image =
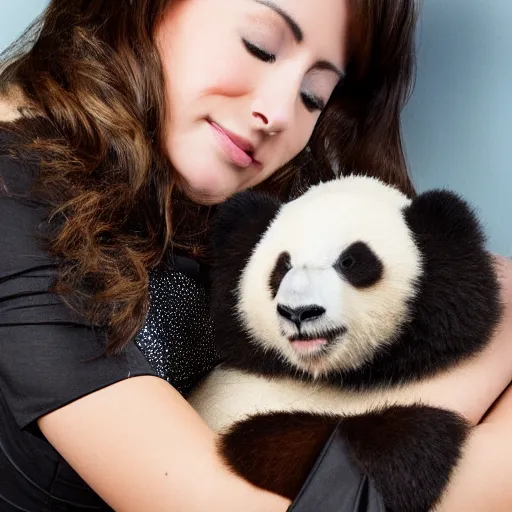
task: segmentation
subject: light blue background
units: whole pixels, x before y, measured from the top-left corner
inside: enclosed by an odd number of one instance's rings
[[[490,249],[500,253],[512,256],[512,0],[423,0],[422,17],[418,33],[418,74],[414,91],[403,117],[406,148],[414,182],[419,190],[439,186],[447,186],[463,194],[478,208],[490,236]]]
[[[48,0],[0,0],[0,52],[4,49],[25,30],[26,27],[33,21],[35,17],[41,13],[48,3]]]
[[[512,0],[423,0],[423,11],[418,33],[418,74],[414,93],[404,114],[403,121],[407,154],[413,178],[418,190],[441,186],[452,188],[466,196],[478,209],[490,236],[490,249],[500,253],[512,256],[512,202],[510,198],[512,191]],[[46,5],[47,0],[0,0],[0,50],[7,46]]]

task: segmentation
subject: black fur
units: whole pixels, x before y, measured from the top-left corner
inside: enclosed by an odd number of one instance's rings
[[[463,446],[469,432],[469,426],[461,417],[450,411],[426,406],[395,406],[384,410],[346,418],[342,423],[342,428],[353,456],[365,473],[369,475],[374,481],[388,507],[395,512],[427,512],[436,504],[462,454]]]
[[[481,350],[489,340],[501,314],[500,292],[492,257],[485,247],[486,240],[475,215],[467,203],[453,193],[442,191],[432,191],[418,196],[404,212],[404,220],[411,230],[423,258],[424,274],[418,284],[418,299],[411,302],[409,314],[411,321],[404,325],[395,342],[365,366],[357,370],[330,375],[326,379],[359,389],[371,388],[378,385],[413,380],[432,375]],[[220,230],[224,232],[222,258],[212,272],[215,278],[213,311],[219,350],[228,366],[264,375],[290,375],[297,378],[296,369],[272,350],[264,351],[252,343],[240,320],[232,315],[236,305],[235,289],[241,272],[251,252],[277,211],[277,206],[272,207],[267,198],[252,194],[247,202],[240,199],[229,206]],[[302,374],[303,380],[309,380],[308,374]]]
[[[247,357],[249,362],[252,356],[238,347],[241,337],[241,325],[236,313],[236,305],[237,301],[236,288],[243,269],[247,263],[254,247],[263,235],[281,207],[281,203],[266,195],[250,191],[246,191],[236,195],[222,204],[218,206],[211,232],[210,251],[212,262],[212,266],[210,278],[211,284],[211,311],[215,326],[216,344],[221,361],[226,361],[231,353],[235,351],[243,358]],[[243,342],[247,344],[247,333],[243,332]]]
[[[381,279],[383,272],[383,264],[375,253],[363,242],[358,241],[350,245],[340,256],[334,266],[338,273],[344,278],[353,286],[357,288],[366,288],[374,285]]]
[[[275,199],[264,194],[251,191],[247,191],[238,194],[217,207],[211,233],[211,246],[214,265],[213,276],[221,279],[224,271],[231,287],[236,284],[231,280],[238,278],[250,255],[255,245],[265,232],[281,207],[281,203]]]
[[[435,505],[461,455],[461,450],[469,430],[464,420],[452,412],[440,409],[419,405],[415,406],[395,406],[384,410],[346,418],[306,413],[273,413],[253,417],[235,424],[221,440],[220,450],[226,462],[236,472],[254,484],[293,500],[308,476],[321,450],[339,422],[338,434],[344,437],[350,452],[362,472],[370,476],[381,494],[389,510],[396,512],[427,512]]]
[[[275,265],[270,277],[270,285],[272,300],[276,297],[281,283],[285,276],[291,268],[291,258],[289,252],[283,252],[279,257]]]
[[[329,438],[339,420],[336,416],[318,415],[303,413],[286,413],[282,412],[256,416],[233,425],[227,434],[220,437],[220,452],[228,466],[254,484],[293,500],[300,490],[324,445]]]

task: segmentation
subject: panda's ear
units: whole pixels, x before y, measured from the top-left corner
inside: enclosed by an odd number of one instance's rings
[[[210,242],[211,254],[215,261],[226,261],[241,258],[245,261],[272,221],[281,207],[281,203],[276,199],[262,193],[251,191],[245,191],[234,196],[218,206],[213,221]]]
[[[406,221],[412,232],[421,257],[422,276],[419,282],[420,290],[413,315],[414,332],[431,334],[427,338],[446,345],[445,357],[447,362],[458,350],[468,355],[483,346],[489,339],[502,313],[498,276],[492,255],[486,247],[486,237],[475,212],[466,201],[452,192],[435,190],[419,195],[404,212]]]
[[[405,210],[404,215],[408,225],[420,245],[426,244],[428,252],[437,249],[444,251],[452,248],[458,252],[466,249],[471,250],[484,250],[487,241],[483,229],[473,208],[461,197],[453,192],[445,190],[431,190],[417,196]]]

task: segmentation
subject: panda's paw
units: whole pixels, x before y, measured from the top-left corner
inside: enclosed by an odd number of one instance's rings
[[[257,486],[293,500],[297,495],[312,469],[319,454],[339,422],[340,417],[305,413],[283,413],[257,415],[241,421],[232,426],[229,431],[220,438],[220,451],[227,464],[238,474]]]
[[[342,430],[351,453],[359,465],[373,480],[388,507],[395,512],[421,512],[431,510],[440,498],[459,459],[470,428],[460,416],[446,410],[420,405],[412,406],[395,406],[383,410],[346,418],[341,422]]]

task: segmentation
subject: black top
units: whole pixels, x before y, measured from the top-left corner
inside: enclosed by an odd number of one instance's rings
[[[37,159],[20,161],[10,157],[5,150],[10,135],[0,132],[0,361],[0,508],[1,512],[13,510],[37,511],[102,510],[109,509],[92,491],[50,445],[38,429],[36,421],[41,416],[94,391],[126,378],[142,375],[156,375],[164,378],[184,394],[214,365],[212,328],[207,310],[207,292],[196,263],[180,257],[150,276],[151,307],[144,326],[134,341],[117,357],[104,356],[105,339],[48,290],[56,276],[56,264],[43,249],[42,239],[47,211],[45,205],[32,199],[19,197],[27,194],[39,169]]]

